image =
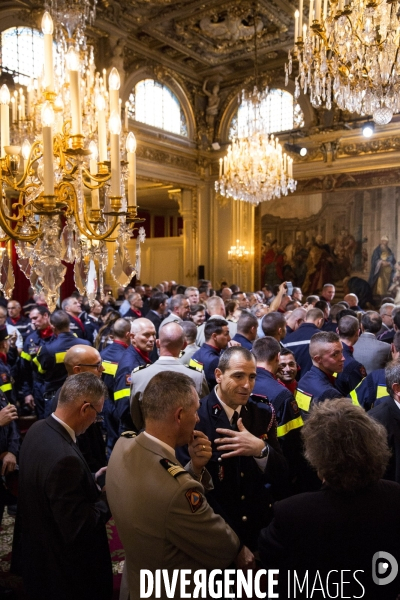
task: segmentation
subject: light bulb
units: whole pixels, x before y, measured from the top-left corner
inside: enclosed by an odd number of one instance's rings
[[[115,135],[119,135],[121,132],[121,120],[119,115],[117,111],[113,110],[109,119],[109,129],[111,134]]]
[[[299,18],[299,14],[300,14],[298,10],[296,10],[295,13],[295,18]]]
[[[51,16],[49,12],[47,10],[43,15],[41,25],[42,30],[43,34],[47,34],[52,35],[53,33],[53,21]]]
[[[79,56],[75,49],[71,46],[68,51],[66,57],[66,61],[68,70],[73,71],[78,71],[79,69]]]
[[[64,107],[64,104],[62,99],[61,96],[57,96],[55,99],[54,103],[54,107],[60,111],[60,112],[63,111]]]
[[[136,151],[136,147],[137,147],[135,135],[134,136],[133,132],[129,132],[129,133],[126,140],[126,148],[127,152],[131,153],[135,153]]]
[[[97,94],[95,101],[95,104],[98,111],[104,111],[105,109],[105,100],[103,95],[101,94]]]
[[[53,108],[50,102],[46,101],[43,105],[41,113],[42,126],[45,127],[50,127],[53,125],[54,121],[54,113]]]
[[[91,154],[91,159],[93,160],[97,160],[98,156],[98,151],[97,144],[93,141],[91,141],[89,145],[89,150]]]
[[[21,152],[22,156],[26,161],[29,157],[31,149],[31,145],[29,141],[30,140],[25,139],[22,145]]]
[[[9,104],[11,96],[10,97],[10,92],[6,84],[3,84],[0,90],[0,103],[6,105],[4,104]]]
[[[118,70],[114,67],[113,67],[110,72],[109,77],[109,88],[112,90],[119,90],[120,88],[120,76]]]

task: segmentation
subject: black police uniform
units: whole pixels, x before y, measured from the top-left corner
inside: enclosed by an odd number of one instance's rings
[[[317,403],[329,399],[339,398],[344,395],[335,387],[335,377],[330,377],[317,367],[313,365],[309,371],[301,378],[295,395],[297,403],[302,412],[303,416],[305,416],[309,413],[311,402]]]
[[[373,371],[366,376],[356,388],[351,391],[349,395],[354,402],[357,402],[368,412],[372,407],[377,405],[384,400],[390,397],[388,393],[386,385],[385,370],[384,368]]]
[[[55,339],[54,335],[46,339],[41,338],[38,330],[34,330],[25,338],[23,349],[20,356],[21,360],[20,363],[21,383],[20,387],[23,397],[30,395],[34,396],[37,417],[40,419],[44,418],[44,406],[45,408],[44,395],[45,381],[43,375],[39,372],[37,363],[34,361],[41,346]]]
[[[67,372],[64,363],[65,353],[72,347],[79,344],[90,346],[88,341],[78,338],[71,332],[64,332],[59,334],[56,338],[40,347],[38,353],[33,361],[38,368],[38,372],[43,376],[45,383],[44,389],[45,409],[45,417],[49,416],[51,409],[51,402],[56,392],[63,384],[67,377]]]
[[[313,323],[302,323],[297,330],[285,337],[284,343],[284,347],[289,349],[294,354],[298,367],[300,367],[300,377],[302,377],[312,368],[312,362],[309,351],[309,346],[311,338],[314,334],[320,332],[320,329]]]
[[[240,417],[245,428],[257,437],[266,440],[269,446],[269,454],[265,471],[261,470],[254,458],[250,456],[240,456],[222,459],[221,455],[225,452],[219,450],[213,441],[222,436],[216,432],[217,428],[233,429],[214,391],[200,401],[201,405],[198,412],[200,420],[195,429],[205,432],[212,444],[212,456],[206,467],[212,478],[214,488],[207,493],[207,499],[215,512],[222,515],[245,545],[254,550],[257,546],[257,540],[260,529],[270,521],[272,514],[272,504],[274,497],[274,484],[276,484],[275,493],[279,496],[277,487],[283,485],[287,490],[287,465],[276,436],[276,424],[273,411],[270,405],[259,402],[250,397],[246,405],[241,408]],[[187,449],[177,449],[177,455],[182,464],[186,464],[188,456]]]
[[[215,387],[217,383],[215,377],[215,370],[218,366],[219,360],[221,354],[221,350],[216,348],[205,342],[192,356],[191,360],[200,363],[203,367],[204,371],[209,388],[211,390]],[[190,361],[189,365],[190,367],[192,363]]]
[[[250,341],[244,336],[242,334],[236,333],[234,337],[231,339],[234,341],[236,341],[241,344],[241,346],[251,351],[253,346],[252,342]]]
[[[128,430],[135,430],[130,412],[130,397],[131,375],[132,371],[139,367],[144,367],[152,361],[148,360],[147,362],[134,346],[130,345],[125,351],[120,360],[115,376],[113,397],[115,404],[115,414],[119,421],[119,433]]]
[[[336,376],[336,387],[342,392],[343,396],[347,396],[367,375],[365,368],[363,365],[353,358],[353,347],[342,342],[343,352],[345,360],[343,367],[343,371]]]
[[[119,420],[114,413],[115,412],[114,393],[115,377],[119,363],[124,354],[128,350],[128,345],[116,341],[105,347],[100,353],[104,370],[102,377],[108,391],[108,396],[105,401],[103,410],[105,421],[105,425],[107,432],[107,453],[111,452],[119,436]]]

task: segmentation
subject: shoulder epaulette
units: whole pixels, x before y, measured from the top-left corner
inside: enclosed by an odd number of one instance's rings
[[[138,435],[135,432],[131,431],[126,431],[122,433],[121,436],[122,437],[129,439],[135,438]]]
[[[268,397],[263,395],[257,394],[252,394],[251,393],[250,398],[256,402],[267,403],[269,403],[269,401]]]
[[[182,474],[187,472],[183,467],[169,460],[169,459],[164,458],[160,460],[160,464],[175,478]]]
[[[143,364],[145,365],[141,365],[133,369],[132,372],[133,373],[137,372],[148,367],[149,366],[151,365],[149,364]]]
[[[186,366],[189,368],[195,370],[199,372],[203,372],[204,368],[204,365],[196,360],[196,359],[191,358],[189,362],[189,365]]]

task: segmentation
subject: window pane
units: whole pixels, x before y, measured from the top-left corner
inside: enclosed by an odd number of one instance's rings
[[[290,93],[280,89],[271,89],[266,97],[261,104],[261,117],[264,127],[265,132],[272,133],[290,130],[294,128],[293,113],[293,97]],[[231,123],[230,137],[236,135],[239,137],[247,137],[248,133],[248,124],[254,117],[254,112],[250,102],[246,101],[240,104],[238,111]]]
[[[135,86],[134,93],[130,95],[128,108],[129,116],[143,123],[178,134],[187,136],[185,120],[179,101],[169,88],[154,80],[150,79],[146,79],[141,81]]]
[[[1,35],[1,62],[2,66],[19,74],[14,79],[17,84],[27,85],[31,77],[36,78],[40,76],[43,70],[44,58],[43,37],[41,32],[34,29],[23,27],[15,27],[3,31]]]

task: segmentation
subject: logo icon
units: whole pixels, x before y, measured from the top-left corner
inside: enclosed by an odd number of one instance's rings
[[[374,583],[381,586],[386,585],[394,581],[398,573],[398,564],[396,559],[390,553],[383,551],[379,551],[374,554],[372,560],[372,578]]]

